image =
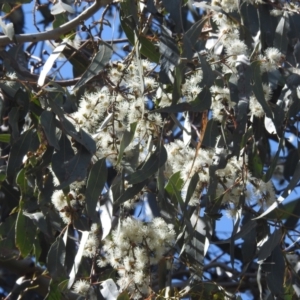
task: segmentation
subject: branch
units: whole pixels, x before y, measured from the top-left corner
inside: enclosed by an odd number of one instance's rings
[[[15,41],[20,44],[27,42],[34,42],[48,40],[56,40],[62,35],[66,34],[77,26],[83,21],[87,20],[89,18],[95,13],[102,7],[113,2],[113,0],[96,0],[90,7],[85,10],[78,16],[67,23],[55,29],[38,33],[22,34],[13,36]],[[6,36],[0,36],[0,46],[5,46],[11,43],[11,40]]]

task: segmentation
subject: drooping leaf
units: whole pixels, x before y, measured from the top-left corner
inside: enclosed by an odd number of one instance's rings
[[[110,232],[112,226],[113,216],[113,209],[112,196],[112,192],[113,191],[109,190],[107,199],[105,203],[106,204],[101,205],[100,210],[100,220],[102,227],[102,235],[101,239],[104,240]]]
[[[133,6],[131,0],[121,1],[120,6],[121,10],[120,11],[120,21],[122,28],[128,39],[131,44],[135,45],[135,38],[136,24],[137,26],[136,19],[137,18],[132,11],[132,7],[136,5],[134,3]],[[157,63],[159,62],[159,51],[157,47],[149,40],[144,35],[140,35],[136,33],[136,35],[141,46],[140,53],[146,57],[151,61]]]
[[[13,258],[16,254],[11,251],[15,246],[15,234],[16,224],[17,214],[15,213],[6,218],[5,221],[0,224],[0,248],[4,251],[6,251],[11,254]]]
[[[254,258],[257,246],[256,239],[256,221],[251,220],[253,216],[249,213],[245,213],[244,217],[242,221],[242,230],[246,227],[251,227],[248,225],[252,225],[254,221],[255,223],[255,227],[253,227],[245,234],[242,236],[243,242],[241,248],[242,254],[242,258],[244,265],[251,262]]]
[[[36,228],[32,221],[28,218],[24,216],[22,209],[22,206],[20,206],[16,223],[15,234],[16,232],[15,240],[16,238],[16,245],[20,251],[20,252],[23,257],[27,257],[29,255],[32,250],[35,236]]]
[[[146,183],[146,180],[143,181],[135,184],[134,184],[130,187],[126,189],[114,203],[114,205],[118,205],[122,204],[126,201],[133,198],[142,190]]]
[[[66,274],[65,271],[64,264],[65,266],[66,248],[65,243],[63,239],[63,235],[59,235],[56,240],[51,246],[48,253],[47,258],[47,267],[48,271],[53,279],[59,280],[60,279],[64,279]]]
[[[207,61],[206,59],[203,55],[199,55],[200,60],[201,64],[201,69],[203,73],[203,77],[202,81],[198,83],[200,85],[198,86],[209,88],[212,86],[216,77],[216,74],[212,69],[210,65]]]
[[[25,168],[21,169],[17,176],[16,181],[20,189],[22,197],[22,199],[26,200],[27,199],[32,196],[33,192],[32,186],[28,183],[28,181],[27,177],[25,173]]]
[[[200,93],[196,98],[194,101],[190,102],[191,106],[190,110],[196,112],[201,112],[206,110],[210,108],[212,100],[211,99],[211,93],[209,89],[210,88],[204,87]]]
[[[59,186],[57,186],[57,189],[62,189],[74,182],[76,181],[80,181],[84,180],[85,177],[87,172],[87,169],[91,161],[92,155],[91,153],[86,150],[82,146],[81,150],[80,148],[74,157],[73,157],[68,161],[63,163],[62,169],[64,173],[64,176],[62,181],[61,181]]]
[[[280,20],[278,24],[275,32],[274,47],[278,49],[279,49],[279,51],[285,55],[286,53],[289,41],[288,40],[288,32],[290,28],[289,23],[289,18],[287,14],[285,13],[284,13]]]
[[[34,151],[38,148],[39,144],[39,142],[36,131],[33,129],[29,129],[22,134],[12,145],[9,156],[6,174],[7,174],[7,178],[9,182],[13,182],[13,180],[16,174],[20,167],[21,167],[24,156],[26,155],[28,151]]]
[[[199,181],[199,177],[198,173],[195,172],[195,173],[192,177],[187,190],[185,201],[186,204],[188,204],[192,197],[195,191],[197,185]]]
[[[263,213],[258,217],[254,219],[258,219],[263,217],[267,215],[271,212],[276,208],[278,207],[280,203],[285,200],[285,199],[293,190],[299,181],[300,179],[300,161],[298,161],[294,175],[290,181],[288,185],[284,190],[283,192],[273,204]]]
[[[113,52],[111,47],[104,43],[99,46],[99,50],[93,58],[91,63],[85,72],[81,77],[81,78],[76,84],[73,89],[73,92],[77,90],[91,79],[96,76],[104,69],[106,65],[109,61],[111,57]]]
[[[170,13],[170,16],[173,21],[175,26],[175,30],[177,33],[181,33],[183,29],[182,18],[181,10],[182,2],[181,0],[172,0],[174,1],[163,0],[162,2],[167,11]]]
[[[19,118],[20,120],[19,113],[19,108],[15,107],[13,107],[8,114],[8,122],[11,128],[12,132],[12,141],[15,141],[19,136],[20,135],[19,130]]]
[[[51,236],[51,231],[50,233],[49,227],[45,218],[45,217],[42,212],[28,213],[24,211],[23,213],[24,215],[25,216],[32,220],[36,227],[40,230],[45,234],[49,236]]]
[[[202,29],[205,23],[205,19],[201,19],[194,23],[189,30],[186,31],[183,36],[183,52],[182,56],[185,57],[187,57],[190,61],[192,58],[195,50],[194,47],[196,42],[200,35],[201,35]]]
[[[209,224],[210,222],[207,217],[201,218],[194,213],[191,218],[191,223],[193,227],[193,231],[188,231],[188,241],[185,248],[185,252],[192,258],[196,261],[200,269],[203,264],[203,260],[208,248],[210,240],[211,232],[211,227]]]
[[[85,245],[89,235],[89,232],[87,231],[83,231],[81,237],[80,244],[76,255],[72,269],[69,275],[68,290],[72,286],[75,280],[76,275],[78,271],[81,261]]]
[[[142,167],[142,168],[133,173],[128,175],[127,179],[130,185],[131,184],[135,184],[143,181],[149,178],[156,172],[157,172],[160,167],[166,162],[167,158],[167,153],[165,148],[162,144],[161,147],[159,147],[155,153],[153,153]]]
[[[179,171],[175,173],[170,177],[170,178],[166,186],[165,187],[166,193],[167,191],[169,195],[174,195],[174,188],[175,186],[178,191],[181,191],[182,188],[184,183],[183,179],[181,177],[181,172]]]
[[[134,136],[137,125],[137,122],[133,122],[135,123],[130,124],[130,131],[124,131],[120,146],[120,148],[118,156],[117,164],[119,164],[123,156],[124,151],[129,144],[131,143]]]
[[[284,138],[281,138],[279,143],[278,148],[275,155],[272,160],[272,161],[267,171],[264,175],[263,178],[264,182],[268,182],[270,180],[277,165],[278,160],[280,152],[282,151],[283,146]]]
[[[278,246],[282,238],[282,234],[281,230],[276,229],[268,238],[268,239],[261,247],[258,252],[258,261],[262,261],[269,257],[271,253],[276,246]]]
[[[295,162],[299,161],[300,157],[299,158],[299,153],[297,149],[291,149],[288,154],[286,160],[284,167],[284,170],[283,174],[285,179],[289,181],[294,174],[297,164],[296,166]]]
[[[97,203],[107,180],[107,171],[106,162],[105,158],[101,158],[103,159],[98,160],[92,167],[90,171],[87,183],[86,192],[85,190],[86,205],[87,213],[90,218],[94,218],[96,210]]]
[[[164,26],[161,27],[162,33],[159,46],[159,51],[161,55],[160,62],[160,74],[159,72],[160,82],[161,82],[165,84],[172,83],[173,85],[174,81],[174,75],[171,73],[173,72],[175,67],[179,64],[180,57],[178,48],[173,38],[172,39],[171,31],[169,30]]]
[[[285,263],[282,252],[279,245],[277,245],[272,251],[267,259],[262,263],[261,267],[262,271],[266,274],[266,279],[268,287],[271,292],[273,296],[280,297],[282,298],[284,291],[283,287],[285,270]]]
[[[56,136],[55,117],[53,113],[49,111],[45,111],[41,114],[40,119],[41,125],[43,128],[48,142],[50,146],[54,147],[57,150],[59,150],[59,146],[58,141]]]
[[[64,40],[63,42],[54,49],[52,53],[48,58],[45,64],[44,65],[42,70],[39,76],[38,83],[39,86],[43,86],[45,82],[46,77],[50,70],[52,69],[53,65],[62,52],[65,48],[67,46],[68,40]],[[55,4],[58,5],[59,5],[59,3]]]
[[[55,102],[55,99],[50,99],[49,103],[53,111],[57,116],[58,117],[60,122],[58,124],[63,132],[71,137],[77,142],[82,145],[93,155],[96,151],[96,144],[93,138],[88,134],[87,134],[81,127],[79,132],[78,133],[75,127],[65,116],[63,111],[59,105]]]
[[[64,180],[67,175],[63,164],[71,160],[74,156],[74,151],[72,148],[70,140],[67,137],[63,132],[59,141],[59,151],[53,154],[52,159],[52,168],[56,176],[61,183]]]
[[[216,146],[217,138],[220,134],[220,131],[218,122],[212,119],[210,119],[207,123],[206,128],[202,141],[202,145],[207,147],[211,147],[212,148]]]

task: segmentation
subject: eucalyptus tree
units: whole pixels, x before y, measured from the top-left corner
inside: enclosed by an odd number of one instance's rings
[[[300,10],[298,2],[215,0],[207,2],[173,0],[117,1],[36,2],[32,3],[33,26],[24,26],[24,34],[13,15],[31,1],[2,1],[3,16],[0,23],[3,33],[0,37],[2,68],[0,80],[1,111],[0,234],[0,266],[6,277],[1,279],[2,293],[9,299],[213,299],[296,299],[300,298],[298,250],[300,201],[296,198],[300,171],[298,138],[300,99]],[[217,230],[229,221],[233,222],[225,237]],[[107,30],[118,31],[119,38],[107,39]],[[40,24],[51,25],[51,29],[42,29]],[[295,200],[286,202],[288,196]]]

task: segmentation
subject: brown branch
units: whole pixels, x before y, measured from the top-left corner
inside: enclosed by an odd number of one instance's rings
[[[27,42],[33,42],[49,40],[57,40],[60,36],[65,34],[69,32],[77,26],[83,21],[87,20],[89,18],[95,13],[102,7],[113,2],[113,0],[96,0],[92,5],[75,18],[63,25],[55,29],[38,33],[22,34],[13,36],[15,41],[20,44]],[[11,40],[6,36],[0,36],[0,46],[5,46],[11,43]]]

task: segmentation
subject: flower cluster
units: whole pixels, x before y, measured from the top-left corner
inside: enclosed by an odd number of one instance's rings
[[[164,256],[167,251],[169,251],[174,242],[175,234],[172,226],[167,224],[162,218],[154,218],[151,223],[146,224],[129,217],[121,222],[119,229],[112,231],[112,239],[106,239],[103,248],[103,256],[98,260],[98,264],[101,268],[109,263],[113,268],[117,269],[120,277],[117,283],[121,290],[127,290],[133,299],[139,299],[149,295],[150,282],[153,278],[153,269]]]
[[[87,257],[92,258],[97,254],[97,250],[99,247],[99,243],[98,234],[99,229],[97,224],[93,224],[91,227],[91,232],[90,230],[89,235],[84,247],[83,256]]]
[[[252,177],[249,171],[246,171],[247,165],[242,159],[238,160],[235,157],[228,160],[225,168],[216,170],[216,175],[218,178],[218,182],[216,193],[216,198],[222,198],[222,202],[225,203],[231,204],[236,208],[239,204],[240,195],[245,195],[245,199],[249,202],[254,201],[261,206],[270,206],[276,199],[273,185],[271,181],[266,183],[259,181],[254,177]],[[182,141],[178,140],[166,146],[169,156],[165,171],[166,178],[179,171],[185,184],[183,188],[183,193],[185,193],[191,179],[196,172],[200,178],[189,204],[190,205],[195,205],[199,204],[200,197],[205,191],[209,184],[210,179],[209,172],[209,167],[213,164],[214,150],[207,150],[201,149],[196,157],[196,150],[186,147]]]
[[[210,88],[212,96],[212,110],[213,118],[221,122],[222,122],[224,115],[230,115],[236,103],[232,102],[230,98],[230,93],[228,88],[222,88],[214,85]]]
[[[132,62],[127,66],[122,63],[113,64],[109,70],[108,75],[110,82],[115,82],[117,86],[105,87],[100,88],[96,86],[93,91],[86,92],[82,97],[78,111],[72,115],[71,119],[78,127],[82,128],[92,135],[96,141],[97,149],[96,155],[98,158],[105,157],[116,167],[121,142],[125,131],[134,130],[134,135],[132,141],[125,150],[123,156],[126,161],[136,157],[138,163],[143,161],[147,153],[144,152],[145,144],[149,137],[154,137],[158,136],[163,123],[161,115],[156,113],[150,113],[146,106],[149,99],[145,96],[144,92],[152,92],[156,90],[157,86],[157,82],[150,76],[153,66],[146,60],[142,60],[142,74],[140,74],[139,69],[136,63]],[[133,130],[131,124],[136,124]]]
[[[78,217],[78,213],[81,211],[84,206],[85,196],[74,189],[66,195],[62,190],[56,190],[53,194],[51,200],[54,206],[59,213],[60,216],[64,223],[69,224],[76,218]]]
[[[201,83],[202,79],[202,75],[203,75],[201,70],[197,70],[197,71],[187,78],[185,82],[182,86],[182,93],[185,98],[186,102],[190,102],[194,100],[196,100],[195,99],[201,91],[203,89],[198,85]]]
[[[87,296],[91,288],[89,283],[85,280],[80,280],[76,281],[73,287],[73,290],[74,292],[83,296]]]

